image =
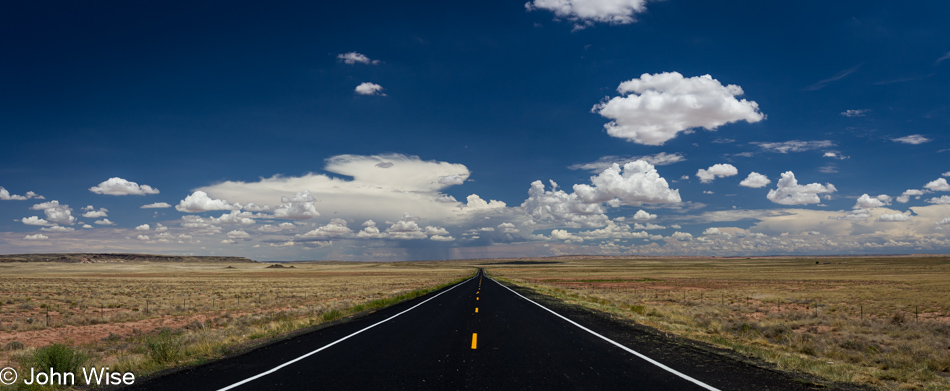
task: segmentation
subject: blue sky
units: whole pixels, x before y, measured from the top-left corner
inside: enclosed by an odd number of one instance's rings
[[[763,2],[536,0],[532,2],[312,4],[308,2],[177,2],[22,2],[0,5],[0,29],[5,55],[0,67],[0,252],[133,252],[245,256],[261,260],[333,259],[392,260],[576,254],[709,255],[940,253],[950,252],[950,105],[946,91],[950,81],[950,6],[939,2]]]

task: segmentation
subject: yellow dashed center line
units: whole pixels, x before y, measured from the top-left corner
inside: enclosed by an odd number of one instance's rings
[[[472,338],[471,350],[472,349],[476,349],[477,347],[477,333],[473,333]]]
[[[478,313],[478,307],[475,308],[475,313]]]

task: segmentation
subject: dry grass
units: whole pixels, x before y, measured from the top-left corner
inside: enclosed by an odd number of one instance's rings
[[[867,384],[886,389],[950,390],[950,258],[860,258],[806,259],[573,260],[558,264],[503,266],[486,266],[488,273],[566,300],[617,314],[664,331],[727,348],[774,363],[782,369],[813,374],[832,381]]]
[[[120,371],[131,371],[140,376],[173,366],[198,363],[226,355],[238,349],[359,312],[378,308],[419,295],[434,288],[473,274],[475,269],[439,263],[316,263],[294,264],[294,268],[267,268],[265,264],[233,263],[133,263],[111,264],[9,263],[0,266],[0,367],[28,365],[36,349],[56,343],[63,343],[84,352],[89,359],[85,366],[107,366]]]

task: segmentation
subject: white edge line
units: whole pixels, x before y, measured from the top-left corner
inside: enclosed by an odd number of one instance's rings
[[[699,386],[711,391],[721,391],[713,387],[682,373],[675,370],[642,354],[606,337],[595,332],[581,325],[530,299],[529,299],[499,282],[489,277],[490,279],[511,292],[574,325],[640,358],[658,367],[678,376]]]
[[[283,368],[306,358],[341,342],[374,327],[388,321],[421,305],[469,281],[476,277],[472,277],[453,286],[403,311],[388,318],[371,325],[315,350],[298,357],[292,360],[286,362],[260,374],[250,377],[220,389],[216,391],[223,391],[230,390],[237,387],[262,377],[273,373]]]

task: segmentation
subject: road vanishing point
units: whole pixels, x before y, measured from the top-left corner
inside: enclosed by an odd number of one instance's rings
[[[716,354],[655,332],[648,332],[577,309],[552,309],[526,297],[480,272],[476,276],[460,283],[349,321],[273,343],[232,357],[139,382],[123,390],[566,390],[807,390],[815,388],[781,373]]]

